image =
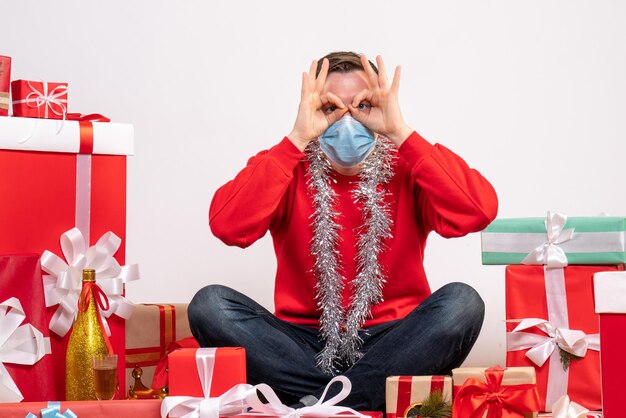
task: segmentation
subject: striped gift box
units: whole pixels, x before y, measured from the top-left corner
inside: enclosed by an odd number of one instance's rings
[[[398,418],[405,417],[407,412],[415,405],[424,401],[432,392],[441,391],[445,399],[452,403],[452,378],[449,376],[389,376],[386,381],[386,410],[387,418]]]
[[[622,264],[626,262],[626,217],[569,217],[556,213],[550,213],[548,218],[524,218],[496,219],[481,233],[482,263],[488,265],[537,264],[546,264],[550,266],[549,259],[558,254],[565,257],[564,263],[550,267],[561,267],[565,265],[601,265]]]

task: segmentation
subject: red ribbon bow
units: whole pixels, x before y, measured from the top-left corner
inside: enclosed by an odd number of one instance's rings
[[[496,367],[485,370],[485,383],[475,378],[467,379],[455,397],[453,412],[453,418],[481,418],[487,410],[487,418],[523,418],[524,413],[540,410],[539,396],[535,384],[525,384],[501,386],[505,368]]]
[[[100,311],[107,311],[110,307],[108,298],[105,292],[94,282],[83,283],[82,291],[79,297],[78,307],[81,312],[86,312],[90,304],[91,296],[92,294],[97,305],[96,312],[101,330],[103,336],[109,352],[109,354],[114,354],[113,349],[109,338],[106,334]]]
[[[66,113],[66,119],[69,120],[79,121],[98,122],[110,122],[110,118],[103,115],[97,113],[84,115],[80,113]]]

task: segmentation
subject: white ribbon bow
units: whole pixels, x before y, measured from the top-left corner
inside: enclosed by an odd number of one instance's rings
[[[25,314],[19,299],[12,297],[0,304],[0,402],[19,402],[24,398],[3,364],[8,363],[28,365],[33,365],[45,355],[51,352],[49,338],[45,338],[42,333],[30,324],[19,325],[25,320]]]
[[[44,251],[41,260],[42,269],[48,274],[43,277],[46,307],[59,305],[50,322],[49,329],[62,337],[68,332],[77,317],[78,301],[82,286],[82,269],[94,269],[96,273],[96,281],[108,297],[109,301],[109,309],[101,312],[103,323],[106,333],[110,336],[110,331],[106,319],[115,314],[125,319],[129,319],[134,309],[134,304],[122,295],[125,283],[140,279],[137,265],[120,266],[114,256],[121,243],[121,239],[112,232],[105,233],[94,246],[88,248],[83,236],[78,228],[74,228],[62,234],[60,241],[62,250],[65,260],[50,251]]]
[[[549,211],[545,221],[547,236],[547,241],[537,247],[532,251],[522,260],[522,264],[533,264],[546,265],[549,267],[565,267],[568,263],[565,253],[558,245],[570,240],[573,238],[574,228],[563,230],[567,219],[567,215],[557,212],[553,212]]]
[[[599,351],[600,347],[599,334],[594,334],[588,335],[579,330],[572,330],[565,328],[556,328],[545,319],[531,318],[527,318],[522,320],[516,328],[511,332],[507,334],[507,351],[528,350],[525,355],[532,361],[540,367],[543,365],[557,347],[565,351],[578,357],[584,357],[589,349]],[[529,333],[521,332],[520,331],[535,327],[544,332],[547,336]]]
[[[327,385],[319,401],[311,406],[295,409],[282,404],[273,390],[267,384],[260,384],[255,386],[255,390],[250,392],[246,402],[254,409],[249,414],[261,413],[260,415],[278,416],[284,418],[296,418],[300,417],[323,418],[336,415],[341,413],[344,416],[351,416],[363,418],[368,416],[360,413],[348,407],[337,406],[336,404],[340,402],[348,396],[351,390],[351,382],[346,376],[336,376]],[[342,384],[342,389],[338,394],[328,400],[324,400],[329,389],[335,381]],[[262,393],[269,403],[263,404],[258,397],[257,391]]]
[[[574,402],[571,402],[568,395],[563,395],[553,404],[552,409],[552,418],[584,418],[588,416],[589,410]],[[592,416],[600,416],[602,415],[596,414],[592,414]]]

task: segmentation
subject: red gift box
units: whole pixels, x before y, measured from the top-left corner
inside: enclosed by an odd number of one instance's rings
[[[65,119],[67,113],[68,89],[67,83],[60,83],[40,81],[18,80],[11,81],[13,112],[13,116],[23,117],[53,119]]]
[[[59,410],[66,416],[65,412],[69,409],[80,418],[96,417],[101,418],[135,417],[148,418],[161,418],[160,412],[161,400],[158,398],[153,400],[118,400],[96,401],[75,401],[61,402]],[[0,415],[4,418],[24,418],[29,412],[40,418],[40,411],[48,407],[52,403],[40,402],[23,402],[21,403],[12,403],[0,405]],[[55,414],[51,414],[47,416],[52,416]]]
[[[602,271],[622,269],[622,266],[571,266],[563,268],[549,268],[542,266],[506,266],[506,319],[517,321],[507,323],[507,366],[527,366],[536,368],[538,389],[541,397],[541,410],[550,411],[554,402],[567,393],[573,401],[590,410],[602,408],[600,389],[600,367],[598,339],[598,317],[594,310],[593,283],[593,274]],[[561,349],[573,351],[583,359],[577,360],[572,358],[567,371],[561,361]],[[514,332],[520,320],[525,320],[538,325]],[[548,321],[539,324],[535,319]],[[589,346],[586,351],[580,348]]]
[[[452,380],[450,376],[389,376],[386,381],[386,414],[388,418],[404,417],[412,405],[419,402],[423,402],[430,394],[436,391],[440,391],[444,399],[451,403],[452,401]]]
[[[126,221],[126,155],[90,155],[91,151],[107,154],[132,154],[132,129],[131,125],[66,121],[57,136],[56,121],[14,118],[0,118],[0,202],[0,254],[41,253],[48,250],[58,255],[62,254],[59,239],[64,232],[78,226],[87,238],[89,245],[93,245],[104,233],[111,231],[122,239],[122,243],[114,258],[124,265]],[[62,338],[51,332],[53,367],[56,392],[55,396],[41,396],[35,400],[64,399],[65,375],[65,355],[69,333]],[[115,315],[108,319],[114,352],[119,354],[118,378],[121,387],[125,387],[123,354],[125,349],[124,320]],[[3,285],[3,294],[12,295],[25,285],[22,278],[17,278]],[[22,300],[26,309],[46,309],[41,300]],[[47,308],[47,324],[59,306]],[[31,384],[39,389],[38,382],[32,379]],[[56,152],[35,152],[31,151],[60,151]]]
[[[237,384],[246,383],[246,368],[245,349],[240,347],[223,347],[214,349],[180,349],[168,354],[169,392],[169,396],[187,396],[203,398],[204,396],[201,384],[196,357],[197,350],[211,350],[214,361],[212,371],[208,371],[211,377],[210,392],[209,397],[218,397]]]
[[[48,324],[45,310],[40,308],[45,305],[42,281],[42,273],[40,267],[38,254],[0,256],[0,287],[2,291],[0,295],[0,303],[11,297],[17,298],[20,302],[25,315],[24,323],[28,323],[35,327],[45,337],[49,337]],[[7,361],[4,366],[23,397],[24,401],[28,401],[47,398],[52,399],[56,395],[53,371],[53,360],[51,355],[45,355],[33,365],[15,364]],[[12,286],[11,283],[19,283],[19,286]],[[33,381],[38,383],[36,385],[32,384]]]
[[[626,272],[604,272],[595,274],[594,283],[596,310],[600,317],[601,355],[602,398],[603,406],[603,411],[605,418],[619,418],[625,415],[622,396],[622,386],[626,368],[623,358],[624,348],[626,344]]]
[[[11,63],[11,58],[6,56],[0,56],[0,116],[7,116],[9,107],[9,89],[10,85]]]

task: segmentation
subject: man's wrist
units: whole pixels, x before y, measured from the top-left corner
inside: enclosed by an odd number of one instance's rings
[[[293,131],[291,133],[287,135],[287,138],[303,153],[308,143],[310,141],[302,139],[300,135],[297,132]]]
[[[387,137],[397,146],[395,147],[400,147],[405,140],[415,131],[411,128],[405,124],[399,129],[393,132],[388,134]]]

